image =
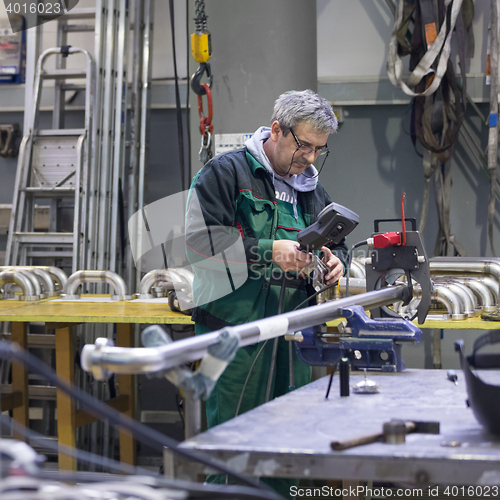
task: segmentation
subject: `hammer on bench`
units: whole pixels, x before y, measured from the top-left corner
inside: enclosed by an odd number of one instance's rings
[[[359,437],[343,441],[335,441],[331,442],[331,448],[335,451],[340,451],[355,447],[378,442],[383,442],[389,444],[401,444],[406,442],[406,434],[413,433],[440,434],[440,422],[407,421],[394,419],[383,424],[383,432]]]

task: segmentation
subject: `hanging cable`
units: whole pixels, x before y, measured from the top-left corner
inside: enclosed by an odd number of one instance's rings
[[[263,490],[271,497],[278,498],[267,485],[234,471],[224,463],[199,451],[192,450],[185,448],[180,448],[175,440],[156,431],[99,401],[60,377],[51,369],[36,357],[21,348],[18,344],[0,341],[0,358],[14,360],[24,365],[24,367],[42,376],[50,383],[81,404],[85,411],[101,419],[107,418],[113,424],[121,427],[129,432],[137,439],[155,449],[162,450],[166,447],[185,458],[196,461],[227,474],[231,475],[249,486]]]
[[[61,444],[53,443],[45,436],[27,428],[5,415],[0,414],[0,423],[12,429],[32,442],[56,452],[60,452],[84,462],[92,463],[120,473],[132,476],[146,476],[148,483],[173,489],[187,491],[189,498],[215,498],[219,500],[225,498],[231,499],[235,498],[250,499],[267,499],[271,497],[266,493],[244,486],[224,486],[212,484],[200,484],[178,479],[161,476],[150,470],[122,463],[112,459],[100,456]],[[76,472],[68,471],[57,471],[40,469],[38,474],[29,476],[41,479],[58,480],[62,482],[97,482],[116,481],[116,476],[99,473],[95,474],[80,471]]]
[[[176,111],[177,117],[178,139],[179,160],[181,180],[181,188],[183,192],[186,188],[186,179],[184,151],[184,138],[182,118],[181,105],[179,86],[179,81],[177,67],[176,47],[175,38],[174,6],[173,0],[169,0],[172,45],[175,83]]]

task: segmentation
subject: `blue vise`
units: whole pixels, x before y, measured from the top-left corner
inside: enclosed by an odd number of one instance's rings
[[[320,325],[305,329],[295,334],[296,348],[299,358],[307,364],[319,366],[335,366],[343,357],[348,358],[352,370],[369,369],[374,369],[386,372],[402,372],[405,366],[401,356],[401,344],[405,342],[419,342],[421,338],[421,331],[412,323],[402,318],[391,318],[387,317],[371,319],[365,313],[362,306],[356,305],[341,309],[341,316],[347,320],[338,327],[339,333],[326,333],[326,325]]]

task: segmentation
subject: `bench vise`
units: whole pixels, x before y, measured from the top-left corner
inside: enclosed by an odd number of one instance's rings
[[[332,333],[326,332],[326,325],[321,325],[304,329],[300,332],[296,332],[291,340],[295,340],[297,353],[300,359],[307,364],[319,366],[334,366],[343,358],[348,358],[352,370],[369,369],[374,369],[386,372],[399,372],[404,370],[404,363],[401,357],[401,344],[405,342],[419,342],[421,338],[421,330],[410,322],[401,318],[369,318],[364,311],[362,306],[355,305],[342,309],[342,316],[346,320],[338,326],[339,333]]]

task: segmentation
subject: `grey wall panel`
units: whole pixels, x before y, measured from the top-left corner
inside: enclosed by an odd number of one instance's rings
[[[212,33],[213,55],[210,61],[214,77],[213,95],[214,107],[214,133],[252,133],[261,125],[269,125],[275,100],[282,93],[288,90],[317,89],[317,70],[316,3],[309,0],[253,0],[249,2],[236,2],[232,0],[211,0],[205,3],[209,29]],[[191,99],[192,137],[192,174],[196,173],[201,167],[198,157],[200,138],[198,127],[199,121],[194,94]],[[189,18],[194,18],[194,0],[189,0]],[[191,59],[191,74],[198,65]]]

